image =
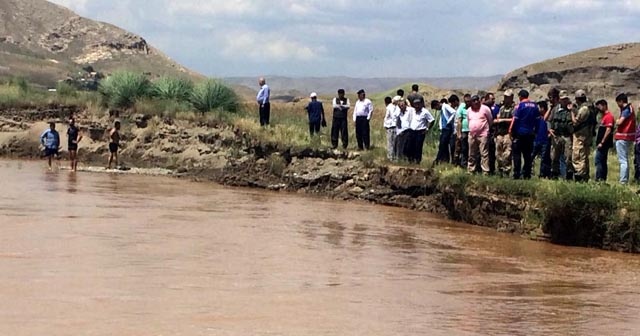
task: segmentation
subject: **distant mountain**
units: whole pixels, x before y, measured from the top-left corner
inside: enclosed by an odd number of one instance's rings
[[[43,0],[0,0],[0,77],[15,76],[22,76],[35,83],[50,86],[87,65],[92,65],[95,70],[108,73],[116,70],[123,69],[149,73],[152,77],[167,74],[197,78],[203,77],[181,66],[147,43],[144,38],[109,24],[86,19],[63,7]]]
[[[497,75],[486,77],[463,77],[441,78],[361,78],[339,77],[304,77],[296,78],[275,76],[267,77],[267,82],[275,93],[281,95],[297,95],[301,94],[305,95],[311,92],[316,92],[323,95],[334,94],[339,88],[343,88],[349,92],[354,92],[360,89],[364,89],[370,93],[378,93],[389,90],[391,88],[403,86],[408,92],[412,83],[425,83],[439,88],[448,89],[457,89],[473,91],[487,89],[495,85],[503,76]],[[251,77],[231,77],[223,79],[228,83],[253,88],[257,88],[257,78]]]
[[[526,88],[531,89],[536,98],[546,97],[546,94],[551,87],[555,87],[573,92],[579,89],[586,90],[592,100],[603,98],[612,98],[621,93],[626,93],[632,96],[637,96],[640,89],[640,43],[628,43],[597,48],[529,65],[516,70],[504,76],[499,85],[499,90]]]

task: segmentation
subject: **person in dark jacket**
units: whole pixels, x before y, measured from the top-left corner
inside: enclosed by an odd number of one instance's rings
[[[349,137],[348,132],[348,112],[350,108],[350,103],[349,99],[345,97],[345,89],[338,89],[338,97],[334,98],[332,103],[333,107],[333,116],[331,132],[331,137],[332,149],[337,149],[340,138],[342,141],[342,145],[345,150],[348,146],[348,141]]]
[[[310,136],[319,135],[321,127],[326,125],[324,113],[324,109],[322,103],[317,100],[317,94],[314,92],[309,95],[311,100],[305,108],[308,114],[309,120],[309,128]]]
[[[529,92],[526,90],[521,90],[519,93],[520,102],[513,114],[513,118],[509,132],[512,136],[513,140],[512,145],[512,150],[514,166],[514,179],[530,179],[532,175],[533,161],[533,152],[534,142],[538,126],[541,118],[539,109],[536,103],[529,100]],[[521,163],[524,158],[524,167]]]

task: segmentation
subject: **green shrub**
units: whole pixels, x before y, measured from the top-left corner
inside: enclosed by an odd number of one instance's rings
[[[19,89],[21,94],[25,94],[29,92],[30,90],[30,86],[28,82],[25,78],[21,77],[11,77],[8,82],[9,86],[13,86],[18,88]]]
[[[211,79],[195,85],[191,99],[191,102],[196,110],[203,113],[218,109],[228,112],[234,113],[238,111],[239,105],[239,98],[231,88],[216,80]]]
[[[193,93],[194,86],[192,82],[188,80],[180,78],[167,77],[165,76],[156,81],[152,84],[151,93],[154,97],[164,100],[174,100],[180,102],[188,102],[190,99]]]
[[[56,90],[57,94],[61,97],[76,97],[78,96],[78,92],[76,88],[72,85],[66,82],[62,81],[59,81],[56,87]]]
[[[100,83],[99,90],[105,102],[109,107],[116,108],[131,108],[138,99],[149,96],[150,91],[150,82],[144,75],[131,72],[124,71],[115,73]]]
[[[280,155],[274,153],[269,156],[267,160],[267,163],[269,167],[269,173],[273,175],[279,176],[282,177],[287,166],[287,163],[284,158]]]

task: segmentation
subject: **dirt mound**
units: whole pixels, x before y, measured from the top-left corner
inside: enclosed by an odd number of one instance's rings
[[[550,87],[557,87],[571,92],[581,89],[586,90],[592,99],[615,97],[618,93],[626,93],[632,96],[638,96],[640,88],[640,43],[630,43],[597,48],[545,61],[520,68],[504,76],[499,85],[499,90],[526,88],[531,89],[534,97],[539,98],[545,97]]]
[[[83,65],[91,64],[99,71],[108,73],[118,69],[123,69],[159,75],[201,76],[181,66],[147,43],[144,38],[109,24],[86,19],[65,8],[43,0],[0,0],[0,72],[0,76],[23,76],[36,83],[50,86],[58,80],[63,79],[73,70],[78,71]]]

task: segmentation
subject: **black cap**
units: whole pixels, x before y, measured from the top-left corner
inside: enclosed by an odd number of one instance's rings
[[[358,95],[363,94],[365,94],[365,91],[362,89],[360,89],[357,93]]]
[[[527,90],[523,89],[519,92],[518,96],[522,98],[528,98],[529,96],[529,92]]]
[[[338,94],[344,94],[345,92],[345,90],[344,89],[340,89],[336,92],[338,92]]]

